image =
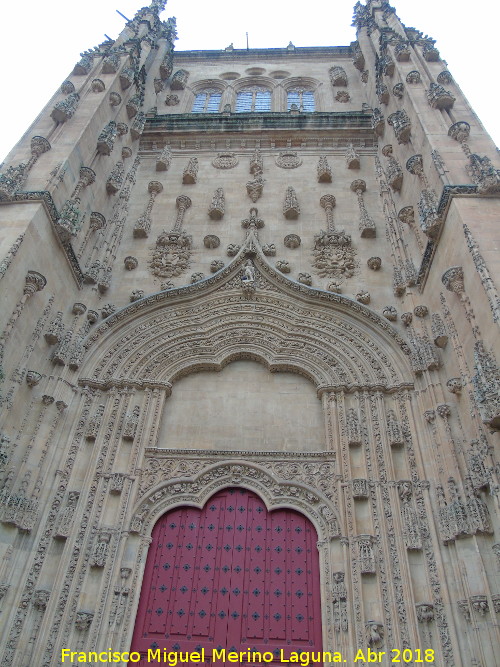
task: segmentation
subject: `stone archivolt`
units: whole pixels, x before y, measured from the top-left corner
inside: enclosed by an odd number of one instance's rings
[[[253,264],[259,276],[259,293],[252,302],[242,302],[237,287],[247,251],[256,247],[252,231],[243,249],[231,264],[199,285],[175,289],[160,293],[128,306],[107,320],[105,328],[101,327],[85,342],[89,355],[81,375],[99,383],[123,376],[132,381],[172,382],[185,375],[203,369],[219,369],[236,358],[252,358],[260,361],[272,370],[295,371],[311,379],[319,390],[328,387],[352,389],[359,387],[389,389],[407,385],[410,376],[406,344],[382,318],[360,304],[335,294],[328,294],[288,280],[270,266],[260,251],[254,258]],[[175,304],[176,320],[163,316],[163,311]],[[93,346],[100,349],[100,362],[95,366],[92,351]],[[261,327],[254,329],[255,317],[263,315]]]

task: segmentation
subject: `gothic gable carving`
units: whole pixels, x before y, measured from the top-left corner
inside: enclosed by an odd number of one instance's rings
[[[388,390],[407,385],[411,376],[407,359],[408,349],[406,343],[382,317],[354,300],[307,286],[289,279],[269,265],[259,246],[255,233],[251,231],[244,246],[229,265],[201,283],[159,293],[136,302],[111,315],[84,343],[89,356],[82,367],[81,384],[109,385],[120,379],[140,384],[145,382],[170,383],[189,373],[201,370],[219,370],[233,359],[250,358],[262,362],[272,371],[293,371],[308,377],[320,391],[329,388],[343,388],[349,391],[359,388],[377,388]],[[246,299],[241,290],[241,275],[245,264],[250,256],[253,260],[256,292],[252,300]]]

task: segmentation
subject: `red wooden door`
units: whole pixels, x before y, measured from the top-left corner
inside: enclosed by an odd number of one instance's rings
[[[271,652],[278,662],[282,651],[286,658],[293,651],[322,651],[322,641],[317,534],[309,520],[299,513],[291,510],[268,511],[260,498],[248,490],[231,488],[219,492],[210,499],[202,510],[184,507],[168,512],[155,525],[147,561],[131,650],[146,654],[149,648],[173,651],[191,652],[205,650],[206,662],[211,662],[212,649]],[[144,660],[140,664],[162,664]]]

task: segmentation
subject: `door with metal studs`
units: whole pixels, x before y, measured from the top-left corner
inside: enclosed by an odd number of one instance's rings
[[[215,493],[202,510],[191,507],[181,507],[168,512],[155,525],[147,561],[131,649],[147,656],[148,649],[165,651],[188,652],[205,652],[206,663],[212,663],[212,650],[269,652],[274,655],[275,664],[294,651],[322,651],[322,641],[319,568],[316,530],[307,518],[294,510],[281,509],[268,512],[264,503],[255,493],[239,488],[229,488]],[[140,664],[155,664],[143,659]],[[216,660],[215,665],[224,665],[223,661]]]

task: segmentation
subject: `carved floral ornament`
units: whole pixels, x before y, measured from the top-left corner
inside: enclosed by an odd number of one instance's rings
[[[238,354],[249,356],[269,367],[296,372],[308,377],[321,392],[328,387],[412,387],[412,377],[407,356],[409,351],[405,342],[386,320],[356,301],[290,280],[269,264],[259,248],[254,232],[250,231],[245,243],[233,261],[199,283],[158,293],[107,315],[106,326],[97,327],[83,344],[90,354],[82,366],[81,382],[97,386],[112,386],[118,377],[142,386],[144,382],[169,383],[202,367],[221,368]],[[240,298],[240,277],[245,261],[251,255],[259,284],[259,290],[251,313],[246,312]],[[182,333],[185,327],[196,327],[198,343],[187,341]],[[304,328],[295,324],[303,321],[317,333],[312,341]],[[175,304],[176,318],[166,317],[170,303]],[[254,321],[261,313],[262,325],[256,330]],[[165,233],[167,244],[172,233]],[[94,346],[101,349],[94,354]],[[95,345],[104,336],[105,340]]]

